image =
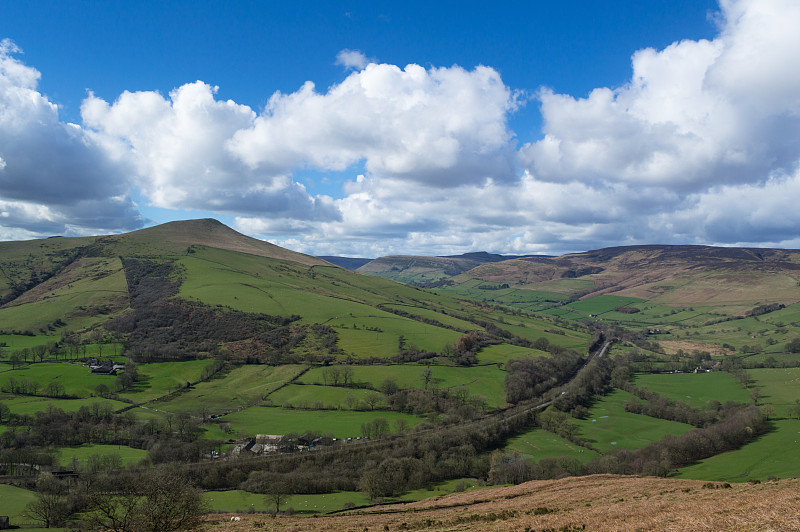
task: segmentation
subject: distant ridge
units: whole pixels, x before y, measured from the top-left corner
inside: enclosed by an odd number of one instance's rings
[[[317,257],[330,263],[349,270],[355,270],[375,259],[369,258],[351,257],[333,256],[319,256]]]

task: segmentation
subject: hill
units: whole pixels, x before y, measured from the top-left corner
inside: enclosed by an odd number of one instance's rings
[[[420,502],[383,506],[313,519],[285,517],[270,518],[258,515],[241,515],[241,522],[231,523],[229,514],[207,518],[212,530],[249,531],[267,526],[273,530],[430,530],[435,531],[458,530],[560,530],[567,531],[590,530],[624,531],[633,530],[792,530],[800,529],[800,517],[797,506],[800,483],[797,479],[757,484],[729,484],[641,477],[596,475],[550,481],[534,481],[510,487],[482,489],[432,498]]]
[[[442,280],[465,272],[483,264],[515,259],[520,257],[492,254],[485,252],[476,252],[459,255],[435,257],[413,256],[402,255],[382,257],[371,261],[356,269],[360,272],[420,286],[431,286]]]
[[[334,256],[319,256],[318,258],[322,259],[328,262],[349,270],[355,270],[375,259],[366,258]]]

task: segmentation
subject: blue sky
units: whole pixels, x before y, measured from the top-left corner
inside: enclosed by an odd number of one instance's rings
[[[395,253],[446,254],[482,250],[509,253],[557,253],[641,242],[799,247],[800,217],[788,199],[800,195],[797,58],[798,3],[790,0],[650,2],[311,2],[307,4],[254,2],[4,2],[0,8],[0,124],[0,239],[125,231],[169,220],[213,216],[248,234],[307,253],[373,256]]]

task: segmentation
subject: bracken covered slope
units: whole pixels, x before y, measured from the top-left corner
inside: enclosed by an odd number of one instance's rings
[[[343,514],[313,518],[242,515],[241,521],[230,523],[231,514],[208,517],[209,530],[251,531],[260,529],[303,531],[423,530],[442,531],[490,530],[494,531],[589,530],[616,531],[653,530],[691,531],[800,530],[800,480],[793,479],[757,484],[728,484],[646,477],[630,477],[610,475],[596,475],[549,481],[534,481],[515,486],[464,492],[414,503],[378,507]]]

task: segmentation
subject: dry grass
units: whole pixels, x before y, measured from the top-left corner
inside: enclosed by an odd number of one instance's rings
[[[378,507],[346,514],[316,517],[270,517],[262,515],[243,515],[240,522],[230,523],[230,515],[209,516],[206,529],[216,531],[286,530],[295,531],[433,530],[438,531],[492,530],[501,531],[542,530],[587,530],[619,531],[648,530],[702,531],[800,530],[800,480],[795,479],[757,484],[736,484],[724,489],[721,483],[707,483],[703,481],[596,475],[549,481],[535,481],[516,486],[465,492],[414,503]],[[716,489],[702,487],[710,484]]]

